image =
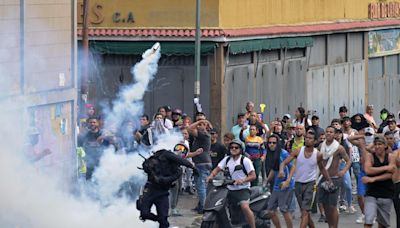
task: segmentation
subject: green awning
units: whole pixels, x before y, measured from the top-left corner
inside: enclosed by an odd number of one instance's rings
[[[252,40],[238,41],[234,41],[229,43],[229,51],[231,54],[246,53],[254,51],[263,50],[268,50],[284,48],[302,48],[314,45],[312,37],[296,37],[294,38],[280,38],[264,39]]]
[[[90,46],[91,50],[105,54],[133,55],[140,55],[146,50],[152,47],[155,42],[145,41],[90,41]],[[165,55],[194,55],[195,51],[195,43],[182,41],[183,42],[160,42],[161,48],[161,53]],[[215,48],[217,44],[213,42],[201,42],[201,54],[206,55],[214,52],[214,48]]]

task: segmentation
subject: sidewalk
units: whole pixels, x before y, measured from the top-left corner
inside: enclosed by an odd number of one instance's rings
[[[176,226],[181,228],[188,227],[192,228],[200,226],[201,220],[202,215],[196,213],[190,210],[193,208],[197,205],[197,195],[190,195],[187,193],[183,193],[179,195],[179,200],[177,208],[178,208],[179,212],[182,216],[173,217],[169,217],[169,221],[171,225],[171,227]]]

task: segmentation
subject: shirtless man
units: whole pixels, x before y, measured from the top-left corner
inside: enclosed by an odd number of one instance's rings
[[[338,189],[342,182],[342,178],[349,169],[351,165],[351,162],[348,155],[343,147],[334,138],[335,128],[331,126],[328,126],[325,131],[326,139],[319,147],[323,157],[322,163],[327,170],[329,176],[333,182],[334,186],[329,186],[328,184],[324,183],[326,179],[323,177],[319,183],[319,202],[323,204],[329,227],[334,228],[338,227],[338,223],[339,217],[337,209],[337,204],[339,192]],[[339,165],[342,159],[346,162],[346,166],[339,172]]]
[[[314,188],[317,178],[317,165],[323,176],[330,181],[330,178],[327,172],[322,163],[323,158],[321,153],[313,146],[317,140],[316,135],[314,131],[308,131],[305,138],[305,146],[301,147],[291,153],[281,164],[279,170],[279,177],[282,178],[285,176],[284,171],[285,167],[294,159],[296,159],[295,184],[295,193],[301,212],[301,221],[300,228],[305,228],[308,226],[311,228],[316,228],[312,220],[310,215],[311,207],[313,203],[313,199],[315,196],[314,192]]]

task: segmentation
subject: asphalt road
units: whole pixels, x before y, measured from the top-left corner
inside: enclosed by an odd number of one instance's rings
[[[197,203],[197,197],[189,195],[185,193],[181,195],[178,204],[178,210],[182,216],[174,217],[170,217],[169,220],[171,224],[171,227],[180,227],[178,228],[191,227],[189,228],[199,227],[201,220],[201,215],[196,214],[190,210],[194,208]],[[357,219],[360,214],[359,206],[355,205],[357,212],[353,214],[349,214],[345,212],[340,214],[339,221],[339,227],[351,228],[356,227],[363,227],[362,224],[356,224],[355,220]],[[319,214],[313,214],[312,217],[317,228],[318,227],[328,227],[326,223],[318,223]],[[294,227],[299,227],[300,221],[300,212],[296,210],[294,222]],[[395,224],[396,215],[392,207],[391,220],[391,227],[396,227]],[[282,227],[285,227],[284,218],[280,215],[280,219]]]

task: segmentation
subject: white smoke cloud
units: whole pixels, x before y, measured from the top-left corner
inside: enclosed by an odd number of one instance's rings
[[[80,198],[66,191],[59,184],[67,181],[58,176],[53,176],[53,173],[45,173],[38,171],[34,163],[27,161],[25,151],[25,137],[28,124],[27,110],[31,103],[23,97],[2,99],[0,93],[0,106],[4,108],[0,114],[0,171],[1,192],[0,197],[0,227],[36,227],[45,228],[50,227],[133,227],[137,226],[146,227],[157,225],[151,222],[142,223],[139,219],[139,215],[134,203],[124,198],[119,198],[115,195],[121,184],[134,177],[138,184],[143,183],[145,176],[137,167],[144,161],[137,155],[118,154],[111,150],[106,151],[101,161],[101,165],[94,174],[97,179],[98,189],[96,200],[83,194]],[[141,100],[147,87],[157,70],[157,62],[160,57],[160,48],[156,50],[149,50],[143,55],[144,59],[134,67],[133,72],[137,83],[123,89],[106,118],[106,127],[115,127],[116,122],[119,126],[128,118],[140,116],[143,106]],[[166,138],[164,143],[157,146],[170,149],[180,138],[172,135]],[[1,79],[6,79],[1,74]]]

